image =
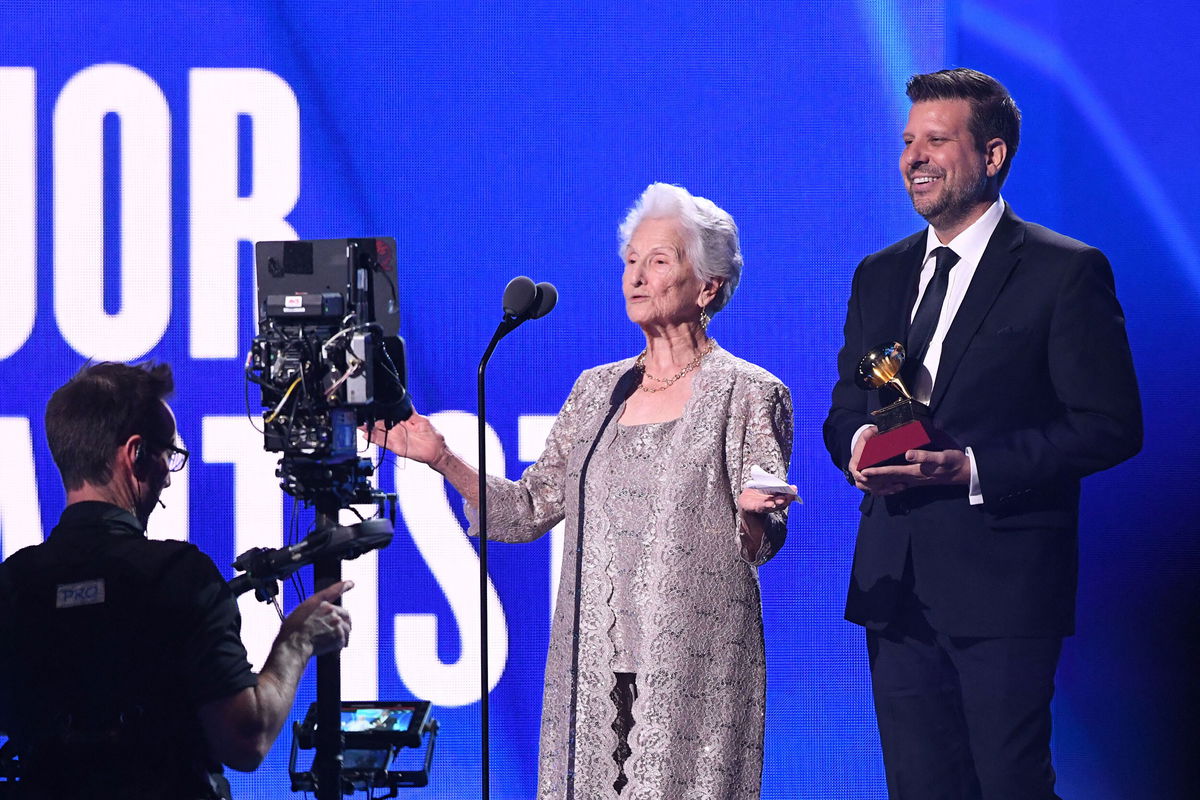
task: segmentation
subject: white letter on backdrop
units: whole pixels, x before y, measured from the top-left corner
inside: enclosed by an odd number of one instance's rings
[[[459,661],[445,665],[438,656],[438,618],[432,614],[399,614],[394,619],[394,660],[401,679],[412,693],[437,705],[452,707],[466,705],[480,700],[479,671],[481,660],[480,648],[478,558],[451,509],[442,477],[427,466],[397,459],[395,483],[406,527],[446,598],[457,626],[461,648]],[[489,624],[488,689],[495,687],[506,665],[508,649],[507,627],[502,606],[489,577],[487,588]],[[445,437],[448,445],[459,454],[474,454],[477,449],[477,424],[475,415],[454,411],[431,414],[430,419]],[[487,435],[489,474],[505,475],[504,453],[498,437],[489,427]],[[464,455],[470,463],[478,460]]]
[[[44,540],[36,482],[30,423],[27,417],[0,417],[0,452],[6,454],[0,460],[0,538],[3,546],[2,557],[6,559],[18,550],[28,546],[39,544]]]
[[[369,700],[378,699],[379,647],[378,637],[379,597],[379,550],[374,550],[342,563],[342,579],[354,581],[354,589],[343,596],[342,604],[350,612],[353,629],[348,646],[341,651],[341,690],[343,698]],[[339,514],[339,524],[350,525],[359,522],[360,518],[347,509]],[[359,454],[359,458],[368,458],[374,463],[378,461],[378,447],[370,446]],[[364,517],[372,517],[378,508],[373,505],[354,505],[355,509]],[[370,483],[377,488],[379,475],[377,471],[371,476]]]
[[[5,311],[0,317],[0,360],[8,358],[22,347],[32,332],[36,309],[36,176],[35,99],[35,70],[27,67],[14,68],[2,67],[0,71],[0,266],[0,293],[5,299]]]
[[[279,548],[283,543],[283,502],[278,480],[275,475],[279,454],[263,451],[261,436],[251,426],[245,416],[206,416],[202,421],[203,462],[210,464],[227,463],[233,465],[234,493],[234,554],[238,555],[254,547]],[[239,606],[243,616],[242,639],[249,654],[249,660],[256,671],[261,669],[280,626],[278,615],[273,606],[256,600],[252,591],[239,597]]]
[[[239,313],[239,287],[254,284],[252,264],[244,281],[239,271],[239,241],[292,240],[298,236],[286,218],[298,201],[300,188],[299,105],[292,89],[281,77],[261,69],[203,69],[190,71],[190,195],[191,199],[190,294],[191,305],[190,352],[193,358],[229,358],[239,356],[238,323],[244,312]],[[239,196],[238,124],[241,116],[251,119],[251,167],[250,194]],[[250,311],[257,318],[253,299]]]
[[[131,66],[103,63],[80,71],[68,81],[60,94],[54,112],[54,308],[59,330],[69,345],[81,355],[99,360],[129,361],[144,355],[160,341],[169,323],[171,307],[171,229],[170,114],[163,92],[151,78]],[[120,120],[119,264],[104,264],[104,121],[111,112]],[[105,270],[120,268],[120,302],[118,312],[109,315],[104,306]]]

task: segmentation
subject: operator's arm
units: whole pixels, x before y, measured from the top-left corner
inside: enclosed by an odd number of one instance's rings
[[[205,703],[198,708],[199,718],[212,755],[231,768],[248,772],[257,768],[272,746],[291,710],[298,684],[310,657],[335,651],[347,645],[350,628],[349,613],[343,608],[332,603],[354,584],[343,581],[312,595],[292,611],[285,620],[254,686],[247,687],[232,695]]]

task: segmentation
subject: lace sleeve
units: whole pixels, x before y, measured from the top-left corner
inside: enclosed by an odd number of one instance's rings
[[[745,429],[742,433],[739,462],[736,469],[731,469],[731,495],[737,497],[751,467],[756,464],[769,473],[786,480],[790,460],[793,430],[793,409],[789,390],[781,383],[773,382],[763,386],[755,386],[747,399],[748,406],[745,418]],[[764,535],[757,553],[742,552],[742,558],[757,567],[772,558],[782,547],[786,538],[788,509],[786,507],[765,515]],[[740,531],[742,522],[739,510],[734,531]]]
[[[586,372],[576,383],[554,422],[541,455],[536,462],[528,467],[517,482],[495,475],[488,475],[488,537],[497,541],[512,542],[527,542],[539,538],[565,517],[564,497],[569,450],[582,421],[587,392]],[[478,508],[465,503],[464,510],[470,524],[467,534],[478,537]]]

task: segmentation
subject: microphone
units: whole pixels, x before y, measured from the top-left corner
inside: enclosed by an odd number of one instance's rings
[[[537,291],[533,307],[529,314],[529,319],[538,319],[546,315],[555,307],[558,297],[558,293],[555,286],[547,282],[540,282],[534,287]]]
[[[537,288],[531,279],[525,276],[517,276],[510,281],[504,291],[502,302],[504,314],[509,317],[520,317],[526,315],[537,303],[538,295]]]
[[[166,508],[165,503],[161,500],[160,496],[158,499],[157,497],[157,503],[164,509]]]
[[[525,276],[517,276],[508,283],[503,294],[502,303],[504,315],[498,327],[492,343],[484,357],[485,362],[496,342],[527,320],[541,318],[550,312],[557,304],[558,294],[556,287],[546,281],[535,285],[531,279]]]
[[[535,285],[531,279],[525,276],[517,276],[511,280],[505,289],[502,300],[502,306],[506,319],[518,324],[528,319],[538,319],[549,313],[557,304],[558,294],[555,286],[547,282],[540,282]]]

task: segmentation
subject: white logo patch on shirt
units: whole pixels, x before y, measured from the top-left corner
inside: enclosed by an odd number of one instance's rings
[[[105,602],[105,584],[103,578],[68,584],[62,584],[57,587],[56,607],[60,609],[88,605],[100,604]]]

